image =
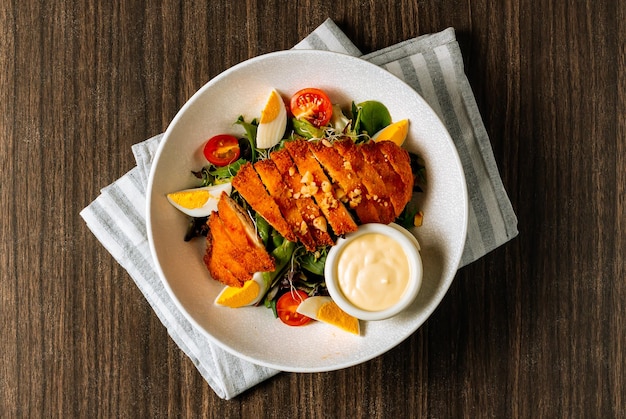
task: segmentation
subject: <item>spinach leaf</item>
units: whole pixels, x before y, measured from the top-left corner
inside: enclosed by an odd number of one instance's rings
[[[250,161],[255,162],[256,160],[256,139],[258,123],[256,119],[254,119],[249,123],[245,121],[241,114],[236,121],[235,124],[241,125],[245,131],[245,136],[249,142],[251,147],[251,157]]]
[[[372,136],[381,129],[391,124],[391,116],[386,106],[380,102],[371,100],[360,103],[357,105],[358,111],[357,121],[359,124],[359,129],[366,132],[371,136]]]
[[[410,203],[406,205],[406,206],[400,215],[395,222],[404,228],[409,229],[415,227],[414,220],[419,211],[419,209],[415,206]]]
[[[290,262],[294,251],[296,247],[296,243],[287,240],[283,240],[282,244],[274,249],[271,253],[275,260],[275,270],[271,272],[263,272],[262,274],[264,282],[265,282],[270,290],[265,298],[265,307],[271,307],[272,300],[276,295],[277,291],[276,287],[272,284],[276,278],[278,278]]]
[[[327,256],[328,249],[324,247],[321,251],[312,253],[313,252],[305,252],[298,258],[298,262],[301,268],[316,275],[323,276],[324,274],[324,269]]]

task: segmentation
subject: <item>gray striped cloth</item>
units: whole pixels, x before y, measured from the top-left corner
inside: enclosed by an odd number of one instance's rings
[[[323,49],[359,56],[388,70],[405,81],[423,96],[444,122],[456,145],[465,171],[470,201],[470,215],[467,239],[461,265],[469,264],[517,235],[517,220],[500,179],[489,140],[463,69],[462,57],[452,29],[412,39],[364,56],[330,18],[294,47],[300,49]],[[219,397],[229,399],[262,381],[278,373],[278,371],[244,361],[214,345],[188,322],[169,296],[154,267],[148,244],[145,221],[146,205],[146,187],[152,161],[162,136],[158,135],[132,147],[138,165],[112,184],[104,188],[94,202],[81,211],[81,215],[92,232],[133,279],[174,341],[194,363],[200,373]]]

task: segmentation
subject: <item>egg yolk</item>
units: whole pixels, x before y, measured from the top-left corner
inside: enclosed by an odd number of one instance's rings
[[[168,194],[168,197],[173,201],[179,205],[185,208],[192,209],[200,208],[206,204],[210,197],[210,193],[205,190],[200,190],[196,191],[186,191],[176,192]]]
[[[324,321],[334,325],[348,332],[359,335],[359,328],[358,319],[349,315],[344,312],[334,302],[330,302],[322,305],[318,310],[317,317],[320,321]]]
[[[280,106],[285,106],[282,104],[282,100],[276,92],[272,91],[267,103],[265,107],[261,113],[260,123],[268,123],[274,120],[278,115],[280,111]]]
[[[234,308],[242,307],[250,304],[258,295],[260,291],[260,286],[255,280],[247,280],[241,288],[235,287],[227,287],[221,294],[217,302],[218,304]]]
[[[388,126],[382,130],[374,136],[375,141],[390,141],[395,143],[396,145],[401,146],[404,142],[407,136],[408,130],[408,120],[404,119]]]

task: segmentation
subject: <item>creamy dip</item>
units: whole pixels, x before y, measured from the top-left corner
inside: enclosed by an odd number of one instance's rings
[[[337,270],[339,288],[346,298],[354,305],[361,309],[369,311],[379,311],[387,309],[398,303],[407,288],[411,272],[408,257],[400,243],[393,238],[379,233],[367,233],[357,237],[345,246],[338,257]]]

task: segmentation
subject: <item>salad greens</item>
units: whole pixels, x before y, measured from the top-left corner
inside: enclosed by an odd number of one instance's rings
[[[305,120],[299,120],[294,118],[292,121],[294,131],[296,134],[308,139],[317,138],[324,138],[324,131],[322,128],[318,128],[309,122]]]
[[[366,132],[370,136],[372,136],[380,130],[391,124],[391,116],[385,105],[377,101],[366,101],[356,105],[352,103],[352,111],[353,115],[356,115],[355,124],[355,131],[359,132],[362,131]]]

